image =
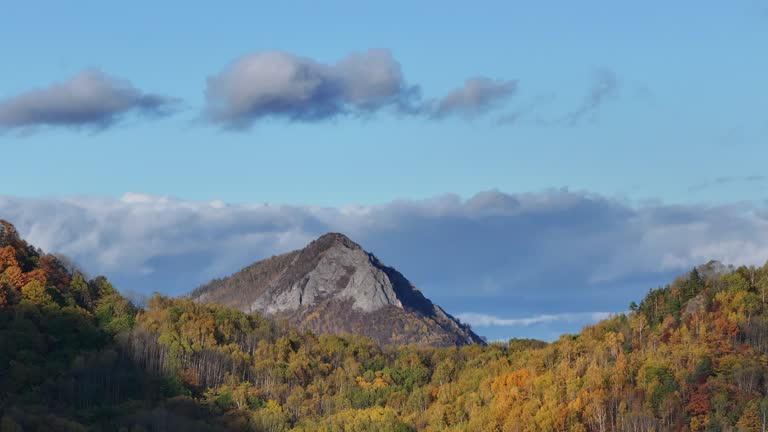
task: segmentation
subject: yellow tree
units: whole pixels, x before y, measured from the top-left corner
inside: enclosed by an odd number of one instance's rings
[[[47,305],[53,303],[53,299],[51,297],[46,291],[45,287],[38,280],[33,280],[22,287],[22,299],[38,305]]]

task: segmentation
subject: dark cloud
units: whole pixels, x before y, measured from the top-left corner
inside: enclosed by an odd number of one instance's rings
[[[455,114],[466,116],[474,116],[485,113],[492,109],[497,108],[514,94],[517,89],[517,81],[507,80],[496,80],[484,77],[474,77],[466,81],[463,87],[454,90],[447,95],[438,102],[432,114],[436,117],[442,117]]]
[[[83,71],[66,81],[54,84],[46,88],[34,90],[0,101],[0,128],[13,128],[28,129],[43,126],[54,126],[104,128],[113,124],[129,113],[134,113],[153,116],[161,116],[169,114],[177,100],[154,94],[144,93],[133,86],[127,81],[111,77],[96,69]]]
[[[388,50],[376,49],[352,54],[333,64],[324,64],[311,59],[279,51],[260,52],[244,56],[236,60],[217,75],[207,79],[205,116],[210,120],[231,129],[246,129],[262,119],[273,118],[308,122],[328,119],[343,115],[366,115],[387,109],[400,114],[425,116],[435,118],[454,114],[468,116],[481,114],[497,106],[514,93],[516,82],[477,77],[467,80],[464,86],[437,100],[423,101],[419,86],[408,83],[405,79],[400,65]]]

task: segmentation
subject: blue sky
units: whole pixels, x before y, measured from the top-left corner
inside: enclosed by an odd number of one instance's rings
[[[484,191],[497,191],[496,199],[530,193],[542,198],[564,188],[580,196],[597,196],[642,215],[650,207],[678,208],[760,214],[765,204],[768,121],[768,1],[644,2],[632,5],[613,2],[486,2],[480,5],[397,2],[374,4],[356,2],[230,2],[226,7],[185,2],[76,3],[28,1],[5,5],[0,16],[0,142],[1,153],[0,190],[7,214],[14,212],[28,231],[49,220],[54,204],[73,200],[92,211],[95,202],[122,203],[128,192],[198,204],[216,200],[247,207],[252,203],[289,204],[297,208],[389,208],[404,200],[418,207],[429,206],[448,193],[467,201]],[[420,260],[379,239],[380,228],[358,232],[386,255],[385,260],[414,273],[429,295],[454,313],[490,313],[507,318],[545,313],[614,311],[704,255],[692,248],[679,263],[653,272],[650,263],[615,279],[629,289],[611,303],[546,308],[547,298],[506,310],[494,310],[498,298],[519,299],[520,281],[490,277],[513,264],[501,259],[498,269],[469,269],[476,280],[487,280],[488,301],[461,311],[465,302],[414,263]],[[290,64],[304,64],[318,77],[329,81],[331,96],[319,92],[306,102],[336,110],[307,120],[307,108],[293,102],[288,111],[263,104],[215,118],[206,91],[235,104],[210,83],[223,82],[241,94],[265,89],[236,65],[271,65],[263,52],[278,52]],[[129,83],[131,91],[121,100],[126,111],[101,112],[95,120],[62,116],[62,99],[32,91],[81,76],[85,85]],[[401,67],[397,83],[421,89],[417,114],[401,110],[389,99],[360,110],[353,90],[375,72],[366,53],[388,50],[383,63]],[[275,242],[189,280],[175,282],[171,292],[211,274],[218,275],[262,254],[296,246],[315,232],[313,227],[283,243]],[[449,95],[472,95],[466,79],[482,76],[492,87],[489,99],[451,99]],[[337,66],[357,53],[363,55],[364,73],[345,75],[351,69]],[[536,335],[579,328],[573,319],[547,330],[518,330]],[[584,279],[585,301],[598,302],[600,288]],[[88,252],[70,251],[99,269],[111,269]],[[29,115],[31,106],[58,119],[53,126]],[[44,247],[67,248],[60,240],[37,234]],[[746,238],[726,230],[718,245]],[[146,280],[178,267],[155,265]],[[490,337],[505,337],[512,329],[488,330]],[[746,261],[759,263],[760,242]],[[142,251],[145,261],[169,262]],[[140,282],[124,278],[130,289],[140,289]],[[400,101],[407,93],[399,89],[389,95]],[[356,231],[330,222],[322,227]],[[232,130],[234,120],[248,123]],[[653,254],[665,252],[654,243]]]

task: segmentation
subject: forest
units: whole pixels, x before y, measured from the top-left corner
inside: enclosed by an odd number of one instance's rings
[[[132,304],[103,277],[89,278],[73,266],[24,242],[8,223],[0,234],[0,431],[252,431],[257,432],[308,431],[543,431],[602,432],[613,431],[764,431],[768,422],[768,267],[741,267],[729,272],[690,271],[664,287],[653,289],[638,303],[631,303],[627,314],[620,314],[550,343],[523,339],[485,345],[445,348],[379,346],[361,335],[318,336],[259,315],[157,294],[142,305]]]

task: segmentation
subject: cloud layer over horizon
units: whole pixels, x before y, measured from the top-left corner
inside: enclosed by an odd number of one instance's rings
[[[130,113],[153,116],[163,116],[170,113],[176,100],[165,96],[143,92],[135,87],[128,81],[108,75],[97,69],[87,69],[75,75],[66,81],[55,83],[47,87],[28,91],[0,101],[0,129],[26,129],[45,126],[84,127],[103,129],[117,122]]]
[[[535,315],[571,314],[565,324],[594,311],[623,311],[630,300],[640,300],[646,290],[711,259],[739,265],[762,265],[768,257],[768,210],[747,204],[712,206],[649,204],[640,205],[584,192],[552,190],[537,193],[507,194],[496,191],[481,192],[466,200],[449,194],[421,201],[405,200],[372,206],[323,207],[262,204],[228,205],[220,201],[192,202],[148,195],[127,193],[120,199],[72,198],[38,199],[0,197],[0,217],[10,220],[30,242],[48,251],[64,253],[93,274],[106,274],[123,290],[147,294],[156,291],[172,294],[185,293],[214,277],[225,276],[257,260],[298,248],[327,231],[341,231],[400,271],[434,300],[452,313],[480,313],[497,318],[482,323],[493,326],[511,326],[526,323],[518,319]],[[558,324],[554,318],[527,324]]]

